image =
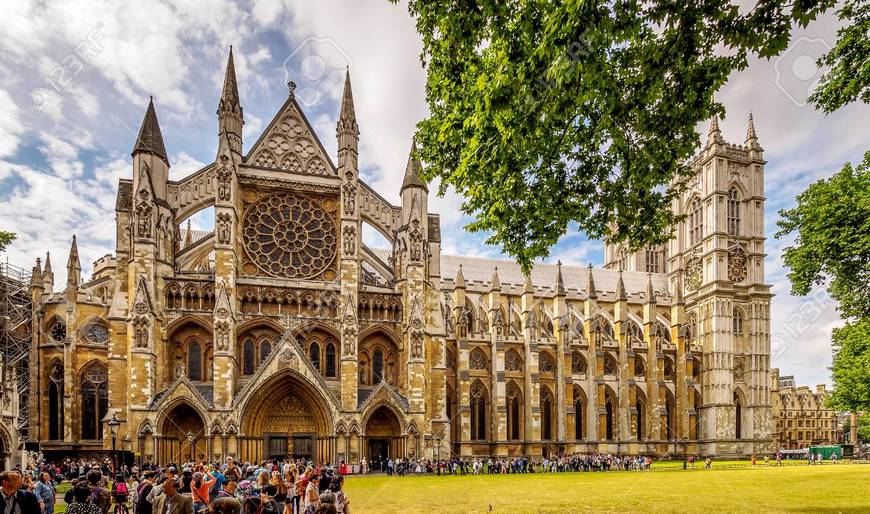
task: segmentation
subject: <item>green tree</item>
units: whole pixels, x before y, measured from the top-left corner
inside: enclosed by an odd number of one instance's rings
[[[572,223],[591,237],[639,246],[666,241],[669,226],[678,220],[669,207],[690,173],[686,163],[698,147],[697,125],[724,111],[712,98],[733,71],[746,68],[749,55],[774,56],[786,48],[793,24],[804,26],[835,3],[831,0],[765,0],[744,11],[728,1],[676,2],[666,0],[601,2],[584,0],[511,2],[502,0],[439,1],[409,0],[409,10],[422,37],[429,116],[418,125],[417,137],[426,166],[423,178],[439,180],[440,193],[451,187],[464,196],[463,211],[476,217],[468,229],[492,233],[487,242],[499,245],[527,270],[536,257],[545,256]]]
[[[15,233],[0,230],[0,252],[5,251],[8,245],[12,243],[17,237]]]
[[[847,318],[870,318],[870,152],[866,152],[863,161],[854,168],[848,163],[831,178],[817,181],[797,196],[797,205],[791,209],[780,211],[778,239],[793,234],[797,236],[795,244],[784,251],[784,263],[790,269],[789,276],[794,294],[806,296],[815,285],[825,285],[832,298],[838,302],[843,316]]]
[[[827,399],[827,403],[832,409],[853,412],[870,411],[870,320],[865,319],[857,322],[847,323],[844,327],[833,330],[833,344],[834,354],[832,370],[832,376],[834,387]]]
[[[838,30],[836,46],[819,60],[819,65],[830,67],[829,71],[824,74],[810,99],[818,107],[829,113],[859,98],[865,103],[870,103],[870,35],[870,3],[865,0],[851,0],[843,3],[838,10],[838,17],[846,24]]]

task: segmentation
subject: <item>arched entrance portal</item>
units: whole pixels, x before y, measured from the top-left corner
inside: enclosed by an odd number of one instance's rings
[[[278,459],[287,457],[312,459],[316,462],[331,462],[334,452],[335,441],[329,409],[323,396],[311,385],[289,372],[276,376],[260,385],[243,410],[242,421],[242,434],[239,438],[238,455],[244,461],[254,462],[266,459]]]
[[[367,457],[371,464],[372,469],[383,469],[387,459],[394,459],[403,457],[403,442],[401,425],[396,415],[390,408],[382,405],[372,412],[366,423],[365,430]]]
[[[205,440],[205,424],[199,413],[187,403],[180,403],[171,409],[164,418],[162,423],[156,461],[160,463],[180,463],[190,460],[197,461],[207,459],[207,450]]]

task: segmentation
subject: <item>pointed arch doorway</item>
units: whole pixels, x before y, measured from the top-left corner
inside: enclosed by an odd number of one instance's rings
[[[404,442],[401,425],[398,417],[387,405],[381,405],[369,415],[365,424],[366,452],[373,469],[382,469],[388,459],[393,459],[404,457]]]

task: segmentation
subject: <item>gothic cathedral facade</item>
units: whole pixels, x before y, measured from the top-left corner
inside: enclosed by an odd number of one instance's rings
[[[132,153],[131,179],[120,179],[116,203],[117,235],[115,252],[95,262],[92,279],[83,282],[75,237],[67,264],[67,283],[57,292],[49,258],[33,267],[32,437],[48,455],[111,449],[108,419],[121,421],[115,444],[144,461],[165,463],[233,456],[245,462],[292,455],[331,463],[404,457],[547,455],[569,453],[746,455],[772,451],[769,370],[769,286],[764,284],[763,183],[765,161],[751,122],[744,146],[725,143],[714,120],[707,143],[692,164],[698,173],[674,209],[687,214],[668,246],[630,253],[608,244],[603,269],[541,264],[525,277],[514,262],[442,255],[439,216],[428,211],[428,190],[412,145],[398,204],[394,206],[359,178],[357,121],[348,73],[337,124],[338,156],[332,163],[292,93],[251,149],[242,149],[243,116],[231,51],[218,108],[219,144],[214,162],[180,180],[168,180],[169,163],[153,102],[149,105]],[[214,211],[214,231],[198,232],[183,228],[187,219],[206,208]],[[364,223],[386,237],[392,248],[369,248],[360,238]]]

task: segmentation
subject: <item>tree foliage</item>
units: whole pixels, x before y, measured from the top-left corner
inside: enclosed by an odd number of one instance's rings
[[[870,152],[866,152],[863,161],[853,168],[848,162],[834,177],[817,181],[797,196],[797,205],[791,209],[780,211],[781,220],[777,222],[780,230],[775,237],[784,237],[793,233],[797,236],[795,244],[784,251],[784,263],[790,270],[788,276],[791,281],[793,294],[807,295],[813,286],[825,285],[832,298],[838,302],[842,313],[846,317],[870,319]]]
[[[835,387],[830,394],[827,401],[829,406],[834,409],[855,412],[867,412],[870,408],[870,320],[864,319],[833,330],[833,339],[834,356],[832,370],[832,376]]]
[[[545,256],[572,223],[591,237],[629,243],[634,248],[667,240],[669,226],[678,220],[669,206],[689,173],[686,163],[698,147],[697,125],[724,110],[712,97],[733,71],[746,68],[748,55],[773,56],[786,48],[793,24],[803,26],[834,4],[833,0],[765,1],[741,11],[735,3],[717,1],[677,2],[667,0],[602,2],[589,1],[411,0],[408,5],[423,41],[422,60],[428,71],[426,92],[430,115],[418,125],[417,137],[426,166],[423,178],[439,180],[441,194],[451,186],[464,198],[463,211],[476,217],[469,230],[492,232],[487,242],[499,245],[528,269],[535,258]]]
[[[815,105],[828,113],[832,112],[853,101],[859,99],[865,103],[870,103],[870,3],[865,0],[851,0],[843,3],[838,10],[839,19],[846,23],[837,33],[837,40],[835,46],[819,60],[819,65],[830,67],[829,71],[824,74],[810,98]]]
[[[0,252],[5,251],[9,244],[10,244],[16,239],[17,235],[11,232],[0,230]]]

